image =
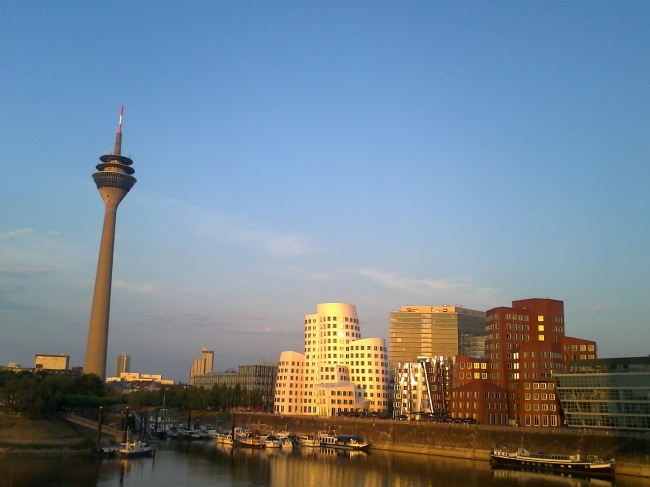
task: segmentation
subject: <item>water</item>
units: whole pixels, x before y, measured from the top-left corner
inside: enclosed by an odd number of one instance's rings
[[[618,476],[615,482],[601,479],[576,479],[540,473],[492,470],[486,462],[443,459],[435,457],[374,451],[368,454],[358,452],[342,453],[333,450],[309,449],[295,449],[291,452],[275,450],[249,450],[208,443],[175,443],[171,442],[158,450],[155,457],[132,460],[98,460],[87,457],[0,457],[0,487],[83,487],[96,486],[181,487],[185,486],[252,487],[452,487],[468,486],[515,487],[650,487],[650,480]]]

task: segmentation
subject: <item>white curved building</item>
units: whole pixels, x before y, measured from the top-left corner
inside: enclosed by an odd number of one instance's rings
[[[384,339],[378,338],[361,339],[361,332],[355,306],[343,303],[322,303],[317,305],[317,313],[304,316],[305,354],[288,351],[281,354],[276,382],[275,411],[279,413],[329,416],[355,411],[376,412],[382,415],[387,415],[389,398],[388,353]]]

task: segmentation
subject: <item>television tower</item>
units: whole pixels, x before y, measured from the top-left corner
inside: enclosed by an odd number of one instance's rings
[[[130,166],[134,163],[131,159],[121,155],[123,106],[121,107],[119,121],[113,154],[107,154],[100,157],[100,162],[96,167],[98,172],[94,173],[93,177],[105,205],[105,214],[97,270],[84,368],[84,373],[92,373],[97,375],[104,381],[106,374],[106,367],[112,273],[117,206],[137,181],[132,175],[136,171]]]

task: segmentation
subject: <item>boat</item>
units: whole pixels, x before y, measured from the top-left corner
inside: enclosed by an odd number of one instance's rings
[[[250,437],[246,437],[239,440],[240,446],[246,448],[262,449],[266,444],[261,440],[257,438]]]
[[[339,435],[334,431],[329,431],[325,432],[320,432],[318,436],[321,448],[329,448],[349,450],[363,450],[368,448],[370,444],[364,441],[362,438],[350,435]]]
[[[615,459],[602,460],[595,456],[590,455],[585,458],[580,454],[566,455],[543,453],[534,453],[520,447],[516,452],[510,452],[503,448],[494,447],[492,451],[489,455],[491,465],[496,468],[500,467],[505,468],[527,469],[546,470],[563,473],[573,473],[594,476],[613,476],[615,472]]]
[[[307,447],[319,447],[321,443],[319,438],[317,436],[311,435],[301,435],[303,436],[299,436],[297,442],[298,446]]]
[[[282,448],[282,440],[281,440],[277,437],[273,435],[268,435],[264,440],[263,439],[265,448]]]
[[[149,457],[155,455],[155,449],[147,445],[147,443],[139,441],[130,442],[128,432],[127,433],[126,442],[121,444],[121,446],[116,452],[116,456],[123,458],[132,458]]]

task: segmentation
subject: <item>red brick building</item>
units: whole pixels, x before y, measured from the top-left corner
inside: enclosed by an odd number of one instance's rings
[[[565,336],[563,301],[534,298],[512,302],[512,307],[499,307],[486,311],[485,360],[459,356],[453,369],[451,411],[452,417],[474,417],[481,424],[503,424],[503,415],[507,414],[507,423],[525,426],[553,427],[562,425],[560,404],[554,389],[553,371],[565,371],[570,360],[596,358],[596,342]],[[479,399],[475,408],[467,409],[467,393],[471,393],[473,399]],[[507,401],[505,414],[501,400],[505,394]],[[471,363],[472,371],[468,377],[467,365]],[[461,391],[465,400],[461,409]],[[454,407],[454,396],[458,399]],[[464,363],[464,370],[459,366]]]

